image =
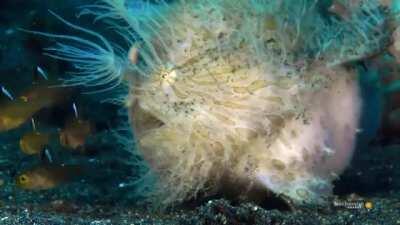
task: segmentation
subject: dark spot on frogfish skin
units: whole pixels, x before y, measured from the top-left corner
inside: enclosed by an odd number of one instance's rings
[[[273,167],[276,169],[281,171],[285,169],[286,168],[285,164],[281,161],[277,159],[272,159],[271,162]]]

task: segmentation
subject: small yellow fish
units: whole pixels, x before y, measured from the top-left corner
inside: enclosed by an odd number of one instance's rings
[[[20,140],[19,142],[20,148],[22,152],[28,155],[31,155],[40,154],[45,147],[49,142],[50,138],[50,134],[42,133],[37,131],[33,131],[33,132],[26,133]]]
[[[5,105],[0,108],[0,131],[6,131],[17,128],[27,121],[28,119],[32,117],[32,115],[38,111],[42,108],[40,105],[28,102],[23,102],[25,101],[17,99]]]
[[[19,98],[25,102],[31,102],[39,105],[43,108],[44,107],[50,106],[57,103],[58,102],[62,102],[68,99],[69,98],[69,94],[71,94],[72,89],[65,88],[61,87],[50,87],[45,84],[37,84],[39,85],[34,85],[33,87],[26,91],[22,93],[22,94]]]
[[[67,99],[69,95],[69,90],[64,88],[51,88],[46,86],[40,85],[42,86],[35,86],[14,100],[6,103],[0,107],[0,131],[6,131],[17,128],[27,121],[29,119],[37,112],[42,109],[53,105]]]
[[[90,121],[87,121],[79,119],[75,119],[67,122],[63,130],[60,131],[59,138],[61,145],[64,147],[76,150],[77,149],[84,146],[85,143],[88,136],[90,136],[94,131],[94,130]]]
[[[16,186],[22,189],[35,191],[40,190],[47,190],[68,182],[73,181],[73,179],[80,176],[82,171],[80,167],[76,165],[66,165],[46,164],[48,165],[43,165],[35,167],[29,170],[25,171],[16,177]]]

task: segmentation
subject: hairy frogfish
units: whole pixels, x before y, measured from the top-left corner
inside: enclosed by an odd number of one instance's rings
[[[127,128],[133,130],[135,141],[127,143],[134,151],[138,151],[147,163],[150,172],[156,179],[156,185],[143,181],[141,185],[151,186],[156,199],[167,205],[235,188],[237,195],[251,195],[252,190],[263,189],[288,197],[296,203],[323,203],[332,193],[332,182],[348,165],[352,156],[359,124],[361,101],[357,70],[352,63],[381,51],[387,38],[385,12],[377,1],[341,1],[330,6],[319,1],[215,0],[179,0],[168,3],[164,1],[103,0],[96,4],[87,6],[81,15],[91,14],[98,20],[113,25],[116,31],[127,43],[125,47],[111,44],[101,33],[72,24],[53,13],[62,23],[92,38],[36,32],[31,33],[59,39],[57,46],[48,50],[48,54],[59,59],[72,62],[78,70],[65,84],[104,88],[110,90],[128,87],[128,91],[114,100],[122,102],[127,109],[130,121],[126,121]],[[326,12],[331,12],[331,18],[320,11],[324,7]],[[333,15],[342,12],[342,16]]]

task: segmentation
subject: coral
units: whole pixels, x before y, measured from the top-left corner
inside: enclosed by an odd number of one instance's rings
[[[70,45],[61,44],[47,50],[54,51],[51,56],[72,62],[80,72],[70,79],[66,84],[102,85],[111,83],[110,89],[122,83],[128,84],[130,91],[125,97],[138,147],[158,181],[154,193],[156,199],[166,205],[225,190],[232,184],[245,195],[259,187],[290,197],[297,203],[321,203],[332,191],[331,181],[337,177],[349,163],[353,150],[361,100],[358,93],[356,71],[341,65],[376,53],[381,49],[386,39],[384,14],[375,1],[362,1],[352,6],[348,0],[342,2],[350,11],[348,19],[323,15],[324,5],[321,0],[281,1],[253,0],[247,1],[215,0],[181,0],[168,4],[160,0],[158,4],[140,1],[104,0],[98,4],[86,6],[80,15],[94,15],[96,20],[102,20],[113,28],[128,44],[128,48],[114,47],[99,34],[72,24],[60,18],[62,22],[73,28],[95,37],[99,43],[72,36],[35,33],[74,42]],[[132,61],[132,51],[137,53]]]

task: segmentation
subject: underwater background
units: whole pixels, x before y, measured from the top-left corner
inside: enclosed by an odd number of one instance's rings
[[[303,204],[298,206],[280,195],[271,195],[268,199],[255,202],[232,198],[222,193],[190,199],[174,206],[161,210],[153,210],[145,200],[148,190],[137,188],[137,182],[143,174],[143,169],[136,162],[142,160],[140,155],[125,148],[126,143],[115,137],[116,132],[122,133],[123,137],[133,140],[132,133],[121,128],[129,119],[121,105],[106,99],[119,93],[116,89],[92,93],[92,88],[77,86],[62,87],[63,81],[68,80],[68,71],[76,69],[71,63],[49,57],[43,50],[54,45],[55,38],[36,35],[25,31],[40,31],[56,34],[81,35],[61,22],[48,9],[67,20],[82,27],[89,27],[104,36],[122,42],[109,28],[89,16],[79,15],[80,7],[97,2],[88,0],[49,1],[29,0],[2,0],[0,4],[0,151],[0,224],[200,224],[364,224],[400,224],[400,100],[396,81],[399,77],[398,66],[388,73],[388,64],[378,63],[369,57],[351,63],[361,75],[359,81],[363,103],[361,109],[360,124],[355,151],[350,164],[333,183],[333,197],[324,205]],[[320,9],[328,18],[334,11],[340,17],[341,10],[329,10],[335,0],[320,1]],[[393,90],[387,91],[382,87],[393,82]],[[301,7],[298,1],[287,0],[291,5]],[[342,109],[338,108],[336,113],[341,113]]]

